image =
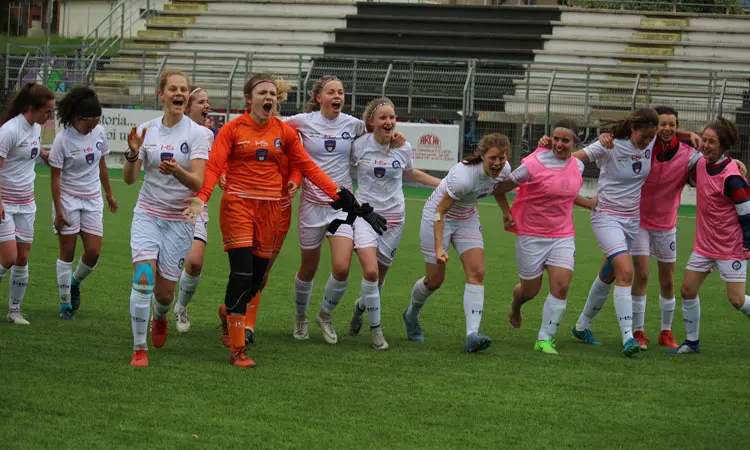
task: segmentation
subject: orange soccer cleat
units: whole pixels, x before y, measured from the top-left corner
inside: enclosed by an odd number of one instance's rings
[[[659,335],[658,342],[660,345],[668,347],[674,349],[680,347],[675,341],[671,330],[662,330]]]
[[[641,350],[647,350],[647,345],[650,341],[645,335],[643,331],[639,330],[634,332],[633,337],[641,348]]]
[[[160,348],[164,346],[167,340],[168,336],[168,321],[166,317],[162,318],[164,319],[159,320],[155,318],[152,319],[151,336],[151,341],[155,348]]]
[[[248,367],[252,368],[255,367],[255,362],[249,357],[245,354],[246,346],[240,347],[232,347],[230,356],[229,363],[237,367]]]
[[[148,367],[149,363],[148,362],[148,352],[144,349],[138,348],[134,353],[130,361],[130,365],[133,367]]]

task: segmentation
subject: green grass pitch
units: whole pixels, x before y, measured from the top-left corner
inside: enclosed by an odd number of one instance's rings
[[[51,224],[49,176],[42,170],[36,184],[38,210],[35,239],[30,259],[30,284],[22,307],[31,327],[0,325],[1,358],[0,431],[4,448],[554,448],[574,447],[727,448],[744,446],[750,438],[750,412],[746,377],[748,365],[747,339],[750,322],[730,306],[717,273],[712,275],[702,289],[702,354],[673,358],[655,343],[659,329],[658,285],[650,285],[645,333],[653,340],[649,350],[633,361],[620,356],[621,342],[611,297],[592,328],[602,344],[598,349],[574,342],[570,334],[602,258],[588,224],[588,212],[577,209],[577,266],[569,296],[569,307],[558,334],[559,358],[532,353],[547,287],[524,308],[524,327],[514,330],[506,320],[511,290],[517,279],[513,235],[503,231],[500,211],[491,201],[479,204],[486,250],[486,298],[482,330],[495,340],[488,352],[470,355],[462,352],[465,325],[462,306],[463,274],[458,257],[451,258],[445,286],[431,298],[421,315],[426,341],[420,344],[407,341],[401,317],[414,282],[425,271],[418,241],[419,218],[427,190],[407,189],[407,227],[383,293],[383,329],[392,349],[383,353],[371,350],[368,332],[356,338],[348,337],[348,323],[362,274],[355,257],[347,294],[333,316],[340,339],[336,346],[326,345],[313,322],[309,342],[293,340],[293,277],[299,263],[296,219],[261,301],[256,342],[248,351],[259,367],[245,371],[228,365],[228,350],[220,343],[216,309],[223,299],[228,270],[217,223],[219,191],[210,202],[209,244],[202,281],[190,309],[193,329],[187,334],[177,335],[170,313],[170,336],[165,348],[150,350],[150,368],[139,370],[128,366],[132,348],[128,301],[132,275],[128,230],[139,186],[126,186],[113,171],[113,188],[121,208],[115,216],[105,212],[105,244],[97,270],[82,286],[82,306],[74,322],[59,321],[55,266],[59,248]],[[695,221],[689,208],[680,212],[676,284],[678,288],[692,245]],[[310,309],[310,318],[317,312],[330,265],[326,243]],[[679,302],[674,327],[677,340],[685,339]],[[8,276],[2,283],[3,303],[7,297]]]

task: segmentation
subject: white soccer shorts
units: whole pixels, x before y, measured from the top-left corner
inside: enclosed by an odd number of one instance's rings
[[[335,219],[345,220],[347,216],[346,212],[333,210],[330,206],[318,205],[314,204],[304,199],[300,200],[298,211],[298,227],[300,247],[305,250],[315,249],[320,247],[325,237],[329,236],[345,237],[351,240],[354,240],[354,232],[351,225],[343,224],[339,226],[335,234],[331,234],[327,230],[328,225]]]
[[[378,235],[368,223],[363,219],[359,217],[355,220],[354,227],[354,235],[355,249],[377,247],[377,259],[379,263],[386,267],[390,267],[393,261],[403,233],[404,227],[404,223],[396,225],[388,225],[386,230],[382,236]]]
[[[191,248],[193,241],[194,230],[192,225],[183,221],[169,221],[136,211],[133,215],[130,244],[133,263],[149,260],[157,260],[157,270],[163,278],[174,282],[178,280],[186,258]]]
[[[686,268],[695,272],[713,272],[718,266],[720,274],[720,278],[724,281],[730,283],[746,283],[747,260],[720,260],[711,258],[692,252]]]
[[[103,201],[101,196],[90,199],[79,198],[61,191],[60,197],[63,214],[70,224],[62,229],[60,235],[73,235],[82,232],[98,236],[103,236]],[[53,203],[52,208],[53,231],[57,234],[57,230],[54,227],[54,221],[56,214],[55,208]]]
[[[4,204],[5,216],[0,223],[0,242],[15,240],[19,242],[28,243],[32,243],[34,234],[34,229],[36,210],[36,206],[35,201],[27,204]]]
[[[650,256],[656,258],[658,262],[669,263],[676,262],[677,258],[676,247],[676,228],[664,231],[650,230],[639,228],[638,234],[632,244],[631,253],[632,256]]]
[[[594,211],[591,214],[591,223],[593,232],[600,248],[607,258],[619,253],[625,252],[629,252],[638,233],[640,217],[625,218]]]
[[[196,221],[194,229],[194,239],[202,241],[207,244],[207,240],[208,230],[207,231],[208,223],[208,209],[204,207],[203,215],[204,213],[205,220],[199,215]]]
[[[524,236],[520,235],[516,237],[516,253],[519,277],[524,280],[533,280],[542,276],[545,266],[552,266],[564,268],[573,271],[575,260],[575,237],[555,238],[545,238],[534,236]]]
[[[483,241],[480,222],[478,213],[475,213],[466,220],[457,220],[449,218],[444,218],[443,244],[444,250],[447,251],[451,243],[460,256],[468,250],[475,248],[483,248]],[[434,228],[434,223],[432,218],[425,218],[423,214],[420,226],[420,246],[426,263],[437,264],[435,251]]]

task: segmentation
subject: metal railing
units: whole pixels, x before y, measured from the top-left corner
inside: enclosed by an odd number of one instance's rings
[[[126,38],[136,24],[143,19],[148,20],[151,16],[151,0],[120,0],[101,21],[83,40],[82,49],[84,56],[95,58],[104,54],[113,48],[122,48]]]
[[[157,80],[164,67],[178,67],[190,74],[191,81],[204,87],[215,110],[237,112],[244,104],[242,86],[253,70],[281,75],[294,89],[281,107],[284,115],[303,110],[315,80],[326,74],[335,74],[343,81],[347,94],[346,113],[361,116],[364,105],[373,98],[385,95],[393,101],[399,116],[408,120],[460,124],[462,150],[472,152],[484,132],[504,131],[514,144],[514,159],[523,157],[556,120],[564,118],[574,119],[592,139],[602,120],[622,117],[638,106],[672,106],[680,112],[680,127],[698,130],[705,122],[723,114],[736,121],[750,137],[750,71],[677,69],[660,66],[642,66],[430,59],[386,59],[323,55],[242,53],[214,51],[156,51],[145,49],[131,49],[126,58],[97,59],[57,56],[45,65],[38,51],[7,55],[5,68],[7,89],[14,89],[26,81],[44,81],[43,71],[51,68],[56,72],[47,74],[47,84],[56,91],[63,92],[76,85],[93,85],[104,104],[111,106],[133,105],[158,109]],[[285,67],[268,67],[283,61]],[[745,150],[750,156],[750,142]]]

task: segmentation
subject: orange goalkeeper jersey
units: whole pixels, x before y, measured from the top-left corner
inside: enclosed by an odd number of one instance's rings
[[[206,203],[226,166],[226,186],[225,193],[247,198],[266,200],[280,200],[289,174],[289,166],[297,169],[307,178],[333,199],[338,198],[336,185],[309,157],[301,143],[297,132],[278,118],[272,116],[265,125],[258,125],[246,111],[243,115],[229,122],[222,127],[215,139],[206,169],[203,185],[196,195]],[[285,155],[289,162],[283,160]]]

